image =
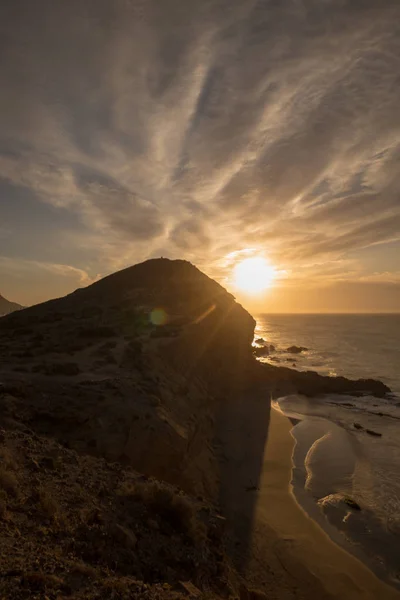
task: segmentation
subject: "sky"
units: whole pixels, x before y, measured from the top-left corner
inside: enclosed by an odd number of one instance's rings
[[[272,287],[259,297],[235,294],[249,309],[276,312],[391,312],[400,310],[400,1],[396,0],[83,0],[12,0],[0,3],[0,294],[26,306],[71,292],[117,270],[152,257],[186,258],[233,291],[232,268],[245,257],[262,256],[275,268],[276,278]]]

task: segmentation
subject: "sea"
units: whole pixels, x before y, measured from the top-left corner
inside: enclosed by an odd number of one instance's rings
[[[351,379],[372,378],[382,380],[393,392],[385,398],[326,395],[314,398],[293,395],[275,399],[274,406],[290,418],[293,426],[291,432],[295,442],[293,456],[292,489],[296,498],[305,511],[321,525],[334,541],[366,563],[377,575],[395,587],[400,588],[400,314],[306,314],[258,315],[255,339],[261,337],[276,350],[260,360],[271,364],[333,376],[344,376]],[[307,347],[305,351],[295,355],[286,351],[292,345]]]

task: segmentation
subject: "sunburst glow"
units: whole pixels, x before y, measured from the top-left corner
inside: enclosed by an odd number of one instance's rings
[[[271,287],[276,276],[276,271],[274,267],[269,264],[264,258],[258,257],[254,257],[243,260],[234,267],[234,277],[233,279],[235,287],[249,294],[259,294]]]

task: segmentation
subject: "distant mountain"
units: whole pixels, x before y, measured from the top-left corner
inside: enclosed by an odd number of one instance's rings
[[[0,317],[13,312],[23,309],[24,307],[16,303],[12,302],[9,301],[0,294]]]

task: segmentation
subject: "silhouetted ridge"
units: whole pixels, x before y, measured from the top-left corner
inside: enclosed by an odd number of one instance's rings
[[[11,302],[5,298],[5,297],[0,294],[0,316],[2,316],[22,309],[23,307],[17,303]]]

